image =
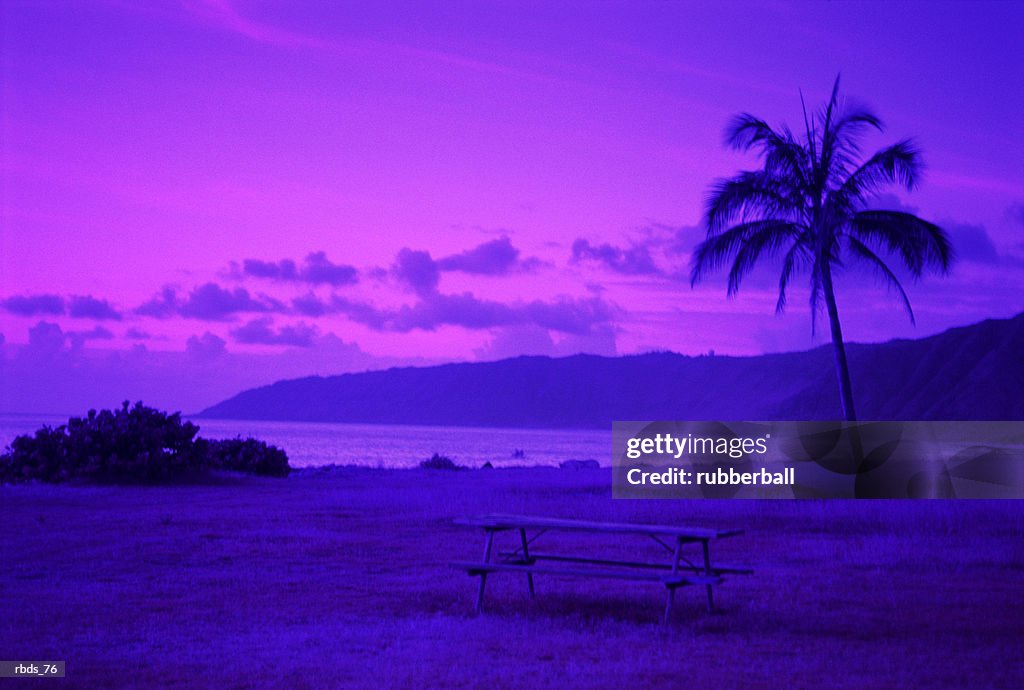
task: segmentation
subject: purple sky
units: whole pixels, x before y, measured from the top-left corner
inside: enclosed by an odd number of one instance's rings
[[[46,3],[12,0],[2,4],[2,226],[0,230],[0,344],[5,384],[0,409],[51,410],[127,396],[192,410],[246,385],[311,373],[325,374],[405,363],[494,358],[526,353],[632,353],[655,349],[746,354],[812,347],[806,291],[794,290],[786,316],[774,316],[776,273],[769,266],[727,302],[722,277],[693,289],[681,278],[699,231],[701,202],[712,180],[753,164],[721,146],[723,126],[739,110],[797,124],[800,88],[812,104],[820,102],[841,70],[844,93],[876,109],[888,126],[874,146],[915,135],[929,167],[920,190],[878,203],[908,207],[950,230],[961,257],[952,275],[909,286],[919,323],[912,328],[891,295],[862,273],[842,277],[838,303],[850,340],[871,341],[926,335],[954,325],[1018,313],[1024,304],[1024,147],[1022,143],[1024,6],[1016,3],[440,3],[291,3],[210,1]]]

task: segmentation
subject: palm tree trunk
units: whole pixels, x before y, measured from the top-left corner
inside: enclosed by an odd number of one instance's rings
[[[823,273],[823,285],[830,324],[836,370],[840,392],[843,413],[847,422],[856,422],[856,416],[850,375],[834,291],[830,269],[827,265]]]

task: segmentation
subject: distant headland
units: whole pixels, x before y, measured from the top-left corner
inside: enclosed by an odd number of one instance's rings
[[[839,419],[837,387],[831,364],[832,348],[826,345],[808,351],[747,357],[700,356],[660,353],[615,357],[580,355],[561,358],[526,356],[492,362],[451,364],[289,380],[247,390],[201,412],[199,417],[298,421],[545,428],[603,428],[615,420],[668,419],[776,420],[780,419]],[[1024,420],[1024,313],[1010,319],[988,320],[917,340],[896,340],[879,344],[850,344],[849,353],[862,420]]]

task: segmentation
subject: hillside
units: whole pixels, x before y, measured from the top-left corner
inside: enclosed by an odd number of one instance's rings
[[[608,427],[613,420],[674,419],[770,420],[775,419],[832,419],[840,416],[831,345],[809,351],[748,357],[698,356],[661,353],[609,358],[582,354],[565,358],[521,357],[493,362],[453,364],[289,380],[243,392],[200,413],[202,417],[217,418],[439,425],[589,428]],[[1024,419],[1024,317],[1023,313],[1009,320],[989,320],[917,340],[898,340],[880,344],[850,344],[849,355],[859,418],[905,420]]]

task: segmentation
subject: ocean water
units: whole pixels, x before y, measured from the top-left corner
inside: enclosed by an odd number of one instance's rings
[[[605,467],[611,464],[611,430],[553,430],[383,425],[194,419],[200,430],[199,435],[208,438],[255,437],[285,450],[293,467],[322,466],[332,464],[395,468],[412,468],[435,453],[448,456],[456,463],[471,467],[478,467],[489,461],[496,467],[525,466],[556,466],[562,461],[593,459]],[[31,433],[44,424],[54,426],[67,422],[67,416],[2,414],[0,418],[0,448],[4,448],[19,434]],[[517,449],[524,451],[522,457],[513,457]]]

